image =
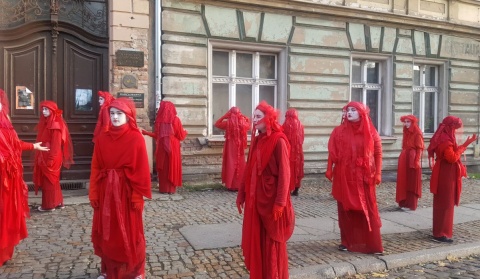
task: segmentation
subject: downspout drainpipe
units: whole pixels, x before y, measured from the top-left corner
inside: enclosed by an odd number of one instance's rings
[[[157,111],[159,107],[161,99],[161,93],[162,87],[161,83],[162,59],[162,53],[161,51],[162,47],[161,42],[162,28],[162,7],[161,0],[155,0],[155,40],[154,45],[155,43],[155,107]]]

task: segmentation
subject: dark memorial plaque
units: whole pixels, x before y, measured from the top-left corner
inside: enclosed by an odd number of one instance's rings
[[[139,67],[144,67],[144,52],[140,51],[128,50],[117,50],[116,53],[116,62],[117,66]]]
[[[137,108],[144,108],[144,93],[130,93],[118,92],[117,95],[118,99],[120,97],[124,97],[132,99],[134,101],[136,109]]]

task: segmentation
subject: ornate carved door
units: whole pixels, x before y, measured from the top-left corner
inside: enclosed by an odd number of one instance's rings
[[[11,119],[20,138],[25,141],[33,142],[36,137],[35,127],[41,114],[39,103],[44,100],[54,100],[63,111],[63,116],[68,125],[73,140],[75,165],[69,170],[62,170],[62,179],[87,179],[89,175],[91,158],[93,152],[92,135],[99,111],[97,91],[108,89],[108,66],[107,0],[1,0],[0,6],[0,86],[9,95]],[[31,181],[31,169],[32,157],[26,152],[24,157],[25,173],[25,181]]]

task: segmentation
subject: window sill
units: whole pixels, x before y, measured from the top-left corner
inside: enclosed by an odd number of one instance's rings
[[[222,136],[218,136],[202,137],[198,137],[197,139],[201,145],[206,145],[210,147],[223,146],[225,143],[225,138],[222,134]],[[251,139],[250,135],[247,135],[247,143],[249,143]]]
[[[398,139],[397,137],[389,136],[380,136],[382,143],[388,144],[392,144],[396,142]]]

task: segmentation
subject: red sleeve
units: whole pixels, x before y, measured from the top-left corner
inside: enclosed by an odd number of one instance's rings
[[[47,166],[52,166],[56,159],[57,160],[63,160],[62,155],[59,156],[61,157],[57,157],[58,154],[62,154],[62,139],[61,130],[59,129],[51,129],[50,132],[51,130],[50,150],[48,156],[47,162]]]
[[[453,146],[454,145],[450,145],[444,149],[444,157],[446,161],[452,164],[456,162],[460,159],[461,155],[462,154],[464,150],[457,150],[457,152],[454,151]],[[459,152],[460,151],[462,152]]]
[[[381,139],[379,135],[375,131],[375,136],[373,137],[374,143],[374,155],[376,171],[376,175],[381,175],[382,171],[382,148]]]
[[[99,199],[98,194],[97,179],[99,172],[99,168],[100,170],[99,164],[97,160],[97,155],[94,149],[94,152],[91,164],[91,173],[90,177],[89,194],[89,200],[97,200]]]
[[[142,134],[145,135],[152,137],[152,138],[157,139],[157,134],[155,133],[144,130],[142,130]]]
[[[287,196],[289,195],[290,181],[290,174],[289,151],[286,143],[284,139],[280,138],[277,143],[274,151],[274,155],[276,159],[278,166],[278,176],[277,195],[275,200],[275,204],[282,206],[286,206]]]
[[[20,140],[21,147],[22,151],[25,150],[33,150],[34,148],[33,144],[31,143],[25,142]]]
[[[226,130],[228,125],[228,121],[223,121],[227,119],[225,118],[221,117],[223,118],[218,119],[214,125],[216,125],[214,126],[220,129],[225,130]]]
[[[176,117],[173,123],[173,127],[175,135],[176,138],[181,141],[184,140],[187,134],[187,133],[186,129],[185,131],[180,120],[178,117]]]

